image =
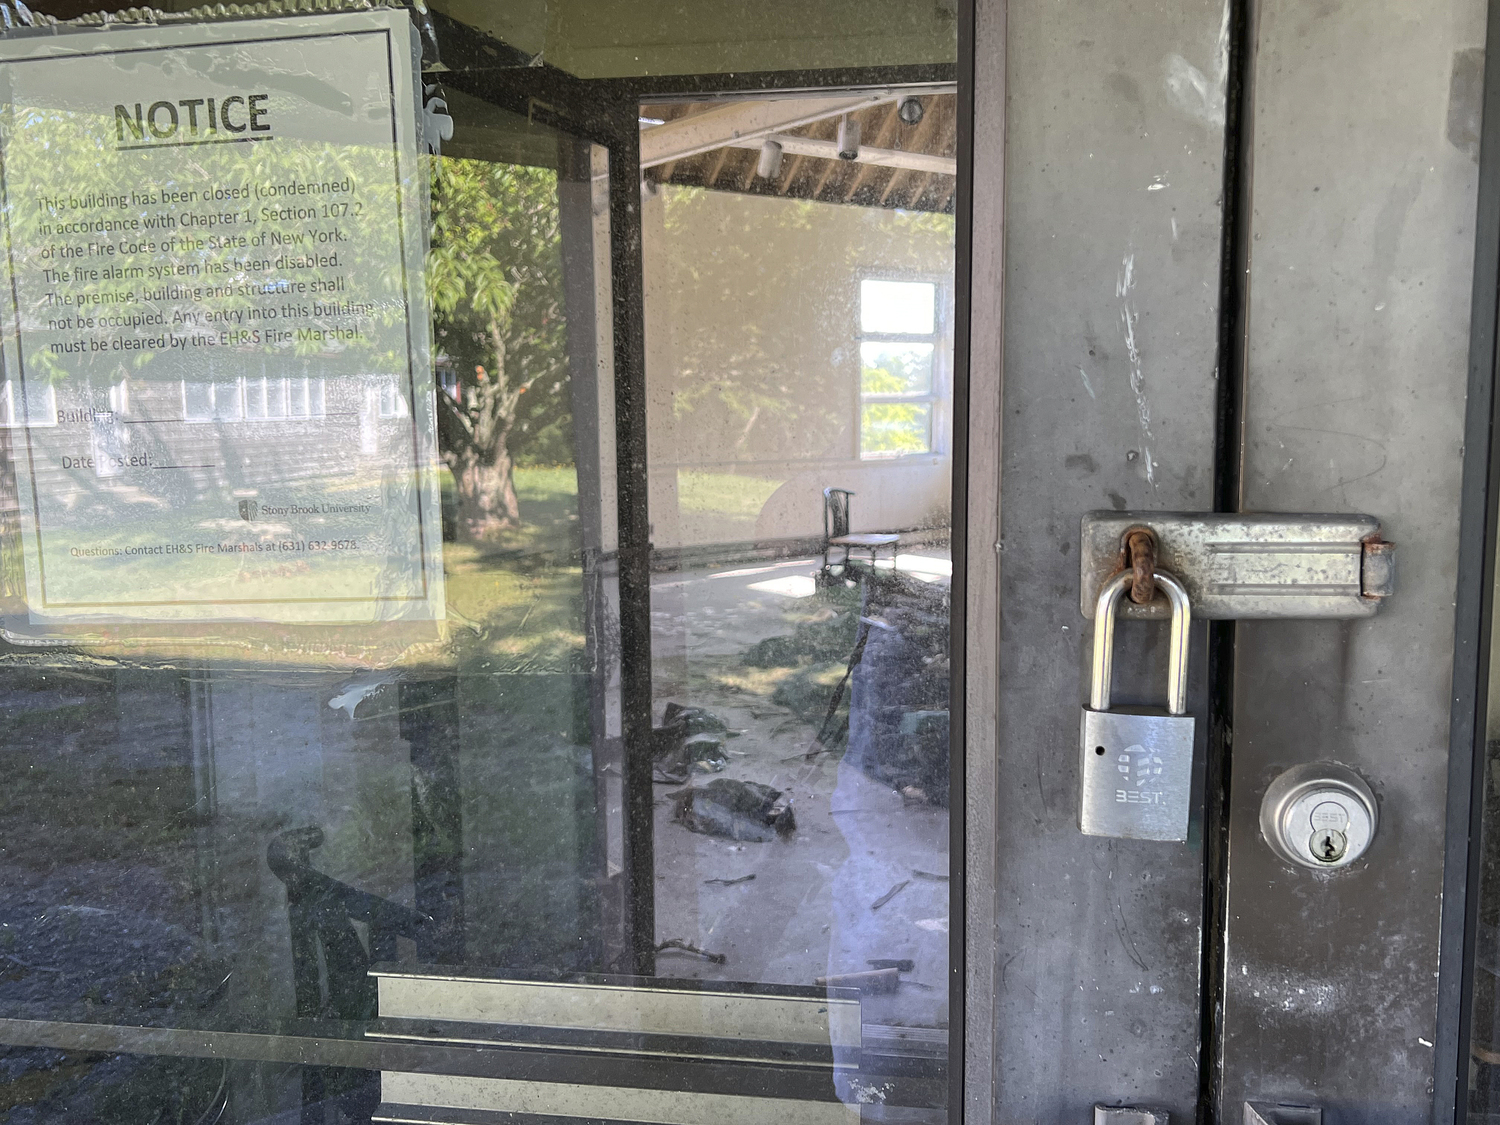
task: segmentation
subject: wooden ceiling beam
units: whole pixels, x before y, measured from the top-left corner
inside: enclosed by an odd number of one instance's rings
[[[855,160],[845,161],[838,155],[838,141],[778,133],[754,142],[733,142],[730,147],[759,150],[766,138],[782,145],[783,152],[852,164],[869,165],[948,175],[956,175],[956,158],[915,151],[893,149],[861,145]]]
[[[724,147],[719,149],[709,165],[710,170],[704,179],[704,187],[714,188],[732,149]]]
[[[909,147],[913,152],[925,152],[937,131],[939,117],[944,115],[942,111],[943,103],[949,99],[932,99],[925,103],[923,120],[917,125]],[[880,199],[880,205],[886,205],[899,180],[908,179],[898,172],[885,187]],[[943,158],[951,162],[952,172],[947,174],[956,175],[956,157]],[[910,202],[915,202],[915,196]]]
[[[878,130],[872,139],[877,150],[888,150],[900,123],[898,111],[900,103],[893,103],[883,108],[884,115],[879,124]],[[849,189],[850,199],[854,196],[868,177],[872,168],[877,166],[872,161],[860,160],[861,167]],[[865,113],[866,118],[872,116],[875,111]],[[863,145],[860,153],[863,155]]]
[[[738,101],[643,128],[640,139],[640,161],[642,169],[714,150],[732,142],[758,142],[766,136],[893,100],[897,95],[885,92],[875,94]]]
[[[798,154],[793,156],[792,161],[789,168],[784,168],[781,174],[781,181],[778,190],[778,194],[785,196],[791,187],[804,162],[807,158],[802,155]]]

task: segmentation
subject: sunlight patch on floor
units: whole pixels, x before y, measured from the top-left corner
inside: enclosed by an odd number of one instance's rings
[[[747,589],[775,594],[791,598],[804,598],[813,596],[816,591],[816,581],[813,575],[792,575],[749,584]]]

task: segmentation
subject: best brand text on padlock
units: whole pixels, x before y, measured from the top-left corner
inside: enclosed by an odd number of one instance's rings
[[[1186,841],[1189,819],[1195,720],[1185,713],[1191,613],[1188,596],[1181,582],[1167,572],[1156,570],[1157,588],[1166,594],[1172,607],[1166,710],[1137,707],[1112,710],[1110,704],[1116,610],[1121,596],[1129,587],[1133,577],[1128,569],[1112,578],[1101,588],[1096,609],[1090,704],[1083,712],[1081,726],[1081,793],[1080,826],[1083,833],[1096,836],[1171,841]]]

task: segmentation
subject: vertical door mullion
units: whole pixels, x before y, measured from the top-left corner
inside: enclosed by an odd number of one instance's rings
[[[614,140],[610,146],[609,183],[616,403],[622,711],[627,849],[626,865],[630,899],[630,938],[637,975],[655,975],[653,799],[651,748],[652,718],[652,683],[650,621],[650,533],[648,499],[642,236],[639,163],[639,132],[636,101],[632,97],[615,105]]]

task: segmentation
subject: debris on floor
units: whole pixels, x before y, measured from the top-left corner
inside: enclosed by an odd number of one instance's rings
[[[691,831],[743,841],[766,842],[778,836],[788,837],[796,828],[791,798],[773,787],[755,782],[718,778],[699,788],[693,786],[669,795],[675,802],[674,819]]]
[[[868,583],[862,622],[868,625],[866,646],[858,662],[851,661],[848,750],[844,760],[901,793],[904,805],[948,806],[949,733],[949,590],[884,574]]]
[[[687,736],[705,733],[718,734],[728,737],[734,737],[742,732],[729,729],[722,719],[705,708],[681,705],[670,701],[665,707],[663,722],[664,727],[681,726]]]
[[[900,984],[899,971],[895,968],[872,970],[829,975],[815,978],[815,984],[820,987],[841,988],[855,988],[868,993],[888,993],[896,991]]]
[[[911,880],[907,879],[900,882],[895,885],[888,891],[873,902],[870,907],[872,911],[877,910],[888,903],[910,884]]]
[[[733,886],[752,881],[757,877],[752,873],[736,878],[729,879],[721,878],[710,878],[704,880],[705,885]]]
[[[695,772],[713,773],[722,772],[729,762],[724,746],[726,738],[737,736],[741,732],[730,730],[720,718],[704,708],[667,703],[663,725],[653,730],[653,780],[660,783],[683,784]]]
[[[873,969],[894,969],[900,972],[910,972],[914,970],[915,962],[911,959],[876,958],[867,960],[867,964]]]
[[[758,668],[793,667],[809,662],[845,661],[853,644],[858,626],[851,606],[840,611],[831,611],[817,619],[798,624],[791,635],[775,636],[763,639],[750,647],[741,659],[745,665]]]
[[[668,939],[655,946],[655,951],[659,953],[675,950],[699,957],[716,964],[723,964],[727,962],[727,955],[707,951],[693,944],[680,939]]]

